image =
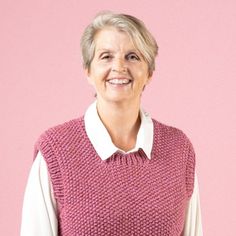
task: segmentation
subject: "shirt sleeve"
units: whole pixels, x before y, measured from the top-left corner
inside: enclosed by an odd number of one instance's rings
[[[58,226],[57,219],[57,208],[55,199],[53,195],[52,187],[51,182],[49,179],[46,162],[44,160],[42,154],[38,152],[30,171],[24,197],[22,213],[21,232],[20,236],[57,236],[57,230]]]
[[[203,234],[202,229],[201,214],[200,203],[199,190],[197,176],[195,173],[194,188],[193,193],[189,201],[188,206],[186,210],[186,215],[184,229],[182,233],[182,236],[202,236]]]

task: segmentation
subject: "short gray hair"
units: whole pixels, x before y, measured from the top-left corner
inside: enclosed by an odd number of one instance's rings
[[[95,36],[98,32],[106,27],[112,26],[124,32],[128,33],[137,49],[139,50],[143,57],[146,62],[147,62],[150,76],[155,69],[155,58],[158,52],[158,47],[156,41],[152,35],[148,30],[142,21],[133,16],[124,14],[118,14],[110,12],[100,12],[94,19],[91,24],[87,26],[81,38],[80,46],[81,46],[83,65],[85,69],[89,69],[94,56],[95,50],[95,44],[94,40]]]

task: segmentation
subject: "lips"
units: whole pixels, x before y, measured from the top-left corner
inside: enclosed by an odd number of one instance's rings
[[[112,78],[114,79],[109,79],[107,82],[114,85],[125,85],[131,83],[131,80],[126,78]]]

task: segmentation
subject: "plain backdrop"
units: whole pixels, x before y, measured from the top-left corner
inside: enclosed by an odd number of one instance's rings
[[[33,156],[33,146],[39,135],[47,128],[82,115],[87,107],[94,99],[94,91],[88,84],[82,68],[79,43],[82,32],[100,10],[109,10],[131,14],[143,20],[157,40],[160,49],[153,80],[144,91],[142,105],[153,117],[162,122],[182,129],[191,139],[197,155],[197,170],[200,192],[204,235],[215,236],[236,236],[236,186],[235,182],[236,150],[236,117],[235,113],[236,103],[235,93],[236,89],[236,1],[232,0],[187,0],[162,0],[138,0],[102,0],[98,1],[90,0],[83,1],[77,0],[1,0],[0,5],[0,150],[0,236],[19,236],[23,195]]]

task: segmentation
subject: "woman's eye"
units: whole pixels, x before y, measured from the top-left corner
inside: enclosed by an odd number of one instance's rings
[[[130,54],[128,54],[127,57],[128,60],[140,60],[138,56],[136,54],[132,53]]]
[[[102,60],[107,60],[111,58],[111,55],[107,54],[103,55],[101,57]]]

